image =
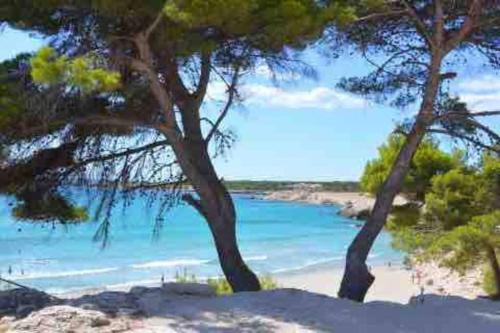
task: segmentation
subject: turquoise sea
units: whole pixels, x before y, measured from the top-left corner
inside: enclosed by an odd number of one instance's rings
[[[144,198],[137,197],[125,211],[118,204],[113,214],[110,243],[105,249],[91,240],[100,223],[92,222],[70,226],[54,226],[50,224],[37,224],[15,221],[11,216],[8,198],[0,198],[0,276],[54,293],[98,287],[115,287],[160,282],[162,275],[168,280],[185,271],[200,278],[216,276],[221,274],[212,240],[205,222],[192,208],[182,205],[168,211],[159,240],[152,237],[155,218],[155,207],[148,207]],[[238,215],[238,235],[241,251],[249,266],[257,273],[276,273],[310,269],[319,265],[334,268],[343,268],[345,251],[358,230],[359,222],[337,215],[339,207],[331,205],[317,205],[256,199],[252,195],[234,194]],[[402,256],[391,248],[389,235],[384,233],[379,238],[370,256],[370,262],[375,265],[400,260]],[[76,201],[85,201],[76,197]]]

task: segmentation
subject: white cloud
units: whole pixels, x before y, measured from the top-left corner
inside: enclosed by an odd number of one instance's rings
[[[240,93],[244,99],[244,103],[248,105],[252,104],[254,105],[271,106],[279,108],[294,109],[317,109],[326,110],[349,109],[360,109],[365,107],[369,104],[365,100],[350,94],[334,89],[326,87],[318,87],[310,89],[286,89],[273,86],[258,84],[248,84],[240,87]],[[211,99],[220,100],[224,99],[226,90],[224,84],[219,82],[211,84],[208,93]]]
[[[496,110],[500,109],[500,77],[495,77],[487,74],[486,76],[475,78],[465,81],[460,82],[458,85],[458,94],[463,101],[467,103],[470,109],[478,111],[491,110]]]
[[[245,85],[244,92],[249,103],[268,105],[292,109],[301,109],[310,108],[327,110],[342,109],[356,109],[365,107],[368,104],[362,99],[357,97],[331,88],[323,87],[318,87],[306,90],[286,90],[282,88],[257,84]]]
[[[460,82],[458,85],[459,89],[462,90],[472,92],[500,91],[500,78],[488,75],[482,77]]]

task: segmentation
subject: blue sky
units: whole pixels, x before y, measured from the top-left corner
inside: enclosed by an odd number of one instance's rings
[[[309,49],[304,56],[304,60],[313,66],[318,74],[317,80],[299,77],[277,86],[271,82],[265,67],[260,68],[255,75],[246,78],[243,91],[247,98],[242,106],[233,110],[226,120],[226,127],[235,131],[238,137],[236,144],[226,157],[215,160],[219,174],[226,179],[281,180],[312,180],[325,181],[358,179],[366,162],[376,156],[378,146],[383,143],[394,127],[395,123],[410,115],[410,111],[398,110],[370,103],[336,89],[335,85],[341,77],[366,73],[371,68],[363,60],[352,56],[344,56],[330,64],[323,58]],[[500,109],[500,76],[484,68],[479,62],[471,61],[467,68],[461,68],[459,79],[454,85],[454,90],[475,109]],[[5,29],[0,35],[0,60],[9,58],[23,51],[33,51],[42,45],[43,41],[27,34]],[[212,87],[212,92],[217,93],[217,87]]]

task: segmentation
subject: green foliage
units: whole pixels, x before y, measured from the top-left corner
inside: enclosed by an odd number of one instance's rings
[[[232,289],[226,278],[222,277],[218,277],[216,278],[208,278],[206,281],[207,284],[213,287],[217,295],[228,295],[233,293]],[[183,273],[176,272],[175,277],[175,281],[178,283],[200,283],[194,274],[189,274],[186,269],[181,272]],[[270,290],[275,289],[279,287],[276,281],[272,277],[271,275],[264,275],[259,278],[262,290]]]
[[[478,200],[478,196],[481,192],[481,184],[477,174],[463,169],[454,169],[442,175],[435,176],[432,180],[432,186],[425,198],[426,206],[424,217],[430,224],[439,225],[439,229],[450,230],[458,226],[464,225],[474,216],[480,214],[483,208],[483,202]]]
[[[17,70],[26,61],[29,56],[28,54],[21,54],[10,60],[6,60],[0,63],[0,130],[6,128],[20,116],[24,112],[23,103],[23,94],[18,83],[13,80],[8,79],[9,74]]]
[[[13,216],[17,219],[31,221],[47,221],[56,219],[63,223],[76,223],[85,221],[89,219],[86,208],[75,206],[59,195],[51,195],[35,202],[26,202],[18,204],[12,211]]]
[[[402,192],[409,195],[414,195],[416,199],[423,200],[426,192],[430,186],[432,177],[436,175],[444,173],[456,167],[462,163],[460,153],[449,154],[439,149],[438,143],[430,139],[426,139],[420,145],[412,161],[410,169],[406,177],[403,185]],[[399,153],[403,145],[405,140],[404,136],[395,134],[389,137],[387,142],[378,148],[379,153],[378,157],[368,162],[362,175],[360,185],[362,190],[372,194],[376,194],[389,174],[393,164]]]
[[[193,274],[188,274],[187,270],[185,269],[181,272],[183,273],[176,272],[174,278],[177,283],[196,283],[197,281],[196,276]]]
[[[479,168],[460,166],[445,173],[433,176],[425,198],[425,206],[421,209],[418,205],[410,204],[393,209],[392,215],[388,224],[388,228],[393,235],[393,246],[410,254],[421,260],[436,260],[442,265],[463,274],[468,270],[484,264],[485,270],[485,277],[483,283],[486,292],[491,295],[495,295],[497,284],[491,272],[492,253],[500,251],[500,209],[498,209],[500,159],[491,155],[484,155]]]
[[[489,214],[475,217],[466,225],[460,226],[449,232],[445,233],[428,248],[427,253],[431,256],[441,259],[441,263],[446,266],[462,273],[480,263],[485,261],[487,247],[500,248],[500,209]]]
[[[237,37],[245,36],[252,45],[262,50],[267,49],[279,50],[285,45],[301,46],[304,41],[319,38],[325,26],[335,20],[339,22],[349,22],[355,18],[353,9],[337,1],[330,1],[328,5],[319,6],[317,1],[303,0],[281,0],[277,1],[259,0],[174,0],[168,2],[164,9],[164,13],[168,18],[177,23],[187,31],[201,28],[212,27],[225,33],[229,33]]]
[[[229,284],[225,278],[221,277],[217,278],[211,278],[207,279],[207,283],[213,287],[216,291],[216,295],[223,295],[232,294],[232,290]],[[266,275],[259,277],[262,290],[270,290],[278,288],[278,284],[273,279],[271,275]]]
[[[218,277],[220,278],[211,278],[207,279],[207,283],[215,289],[217,295],[226,295],[231,294],[233,293],[232,289],[230,285],[226,279],[222,277]]]
[[[500,209],[500,157],[496,157],[491,154],[484,154],[482,159],[481,168],[480,179],[482,186],[481,192],[477,194],[478,196],[487,209]]]
[[[257,181],[240,180],[236,181],[223,181],[229,190],[238,191],[274,191],[287,190],[299,184],[314,185],[319,185],[318,190],[338,192],[355,192],[359,191],[359,182],[350,181],[317,182],[280,181]]]
[[[103,92],[116,90],[120,85],[120,74],[116,72],[108,71],[101,68],[96,68],[91,57],[77,57],[70,59],[65,56],[57,56],[55,49],[48,47],[42,47],[31,60],[31,65],[32,69],[31,74],[35,82],[46,84],[66,84],[73,87],[77,87],[86,92],[100,91]]]
[[[483,268],[483,276],[482,287],[486,294],[492,297],[498,297],[499,294],[500,296],[500,290],[499,290],[495,280],[493,272],[490,266],[486,264]]]

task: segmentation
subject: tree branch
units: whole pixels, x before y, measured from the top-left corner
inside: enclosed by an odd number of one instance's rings
[[[166,4],[166,2],[160,11],[157,15],[155,19],[149,27],[145,30],[144,34],[147,40],[149,37],[152,33],[157,27],[162,20],[164,16],[164,14],[163,9]]]
[[[127,156],[138,153],[155,148],[170,144],[168,140],[162,140],[132,149],[128,149],[122,152],[113,154],[109,154],[105,156],[94,157],[76,163],[75,167],[79,167],[88,164],[97,162],[101,162]]]
[[[198,105],[200,105],[206,93],[210,78],[211,66],[211,56],[210,52],[202,52],[201,57],[201,64],[199,81],[197,85],[196,91],[194,93],[195,98],[197,99]]]
[[[482,9],[482,0],[473,0],[471,6],[470,4],[469,10],[464,22],[458,32],[451,36],[446,43],[445,48],[445,53],[449,52],[455,48],[464,40],[469,36],[474,29],[475,24],[478,17]]]
[[[157,100],[165,115],[167,126],[162,129],[169,135],[171,140],[178,139],[181,133],[176,121],[173,102],[171,98],[160,82],[156,71],[154,71],[154,59],[145,35],[140,34],[133,39],[139,51],[141,60],[135,59],[136,58],[131,59],[131,64],[133,68],[139,71],[145,72],[150,82],[150,87],[153,94]]]
[[[381,13],[376,13],[372,14],[362,17],[358,18],[354,23],[359,23],[369,21],[382,19],[392,17],[399,17],[403,14],[408,14],[407,10],[394,10],[396,11],[392,11]]]
[[[416,26],[417,29],[424,38],[426,41],[429,47],[433,49],[437,49],[435,43],[428,30],[424,23],[421,19],[416,12],[414,7],[407,2],[406,0],[402,0],[403,5],[407,10],[408,13],[414,22]]]
[[[215,122],[212,128],[206,137],[204,141],[208,144],[214,135],[217,131],[220,125],[226,116],[229,110],[233,103],[235,95],[237,94],[236,86],[238,82],[240,68],[238,66],[234,71],[230,85],[228,87],[228,97],[227,101],[218,118]]]
[[[426,130],[430,133],[440,134],[449,136],[454,138],[458,138],[465,141],[469,142],[475,145],[484,149],[492,151],[498,153],[500,153],[500,147],[496,146],[490,146],[470,137],[457,133],[458,132],[442,129],[429,128],[431,129]]]

